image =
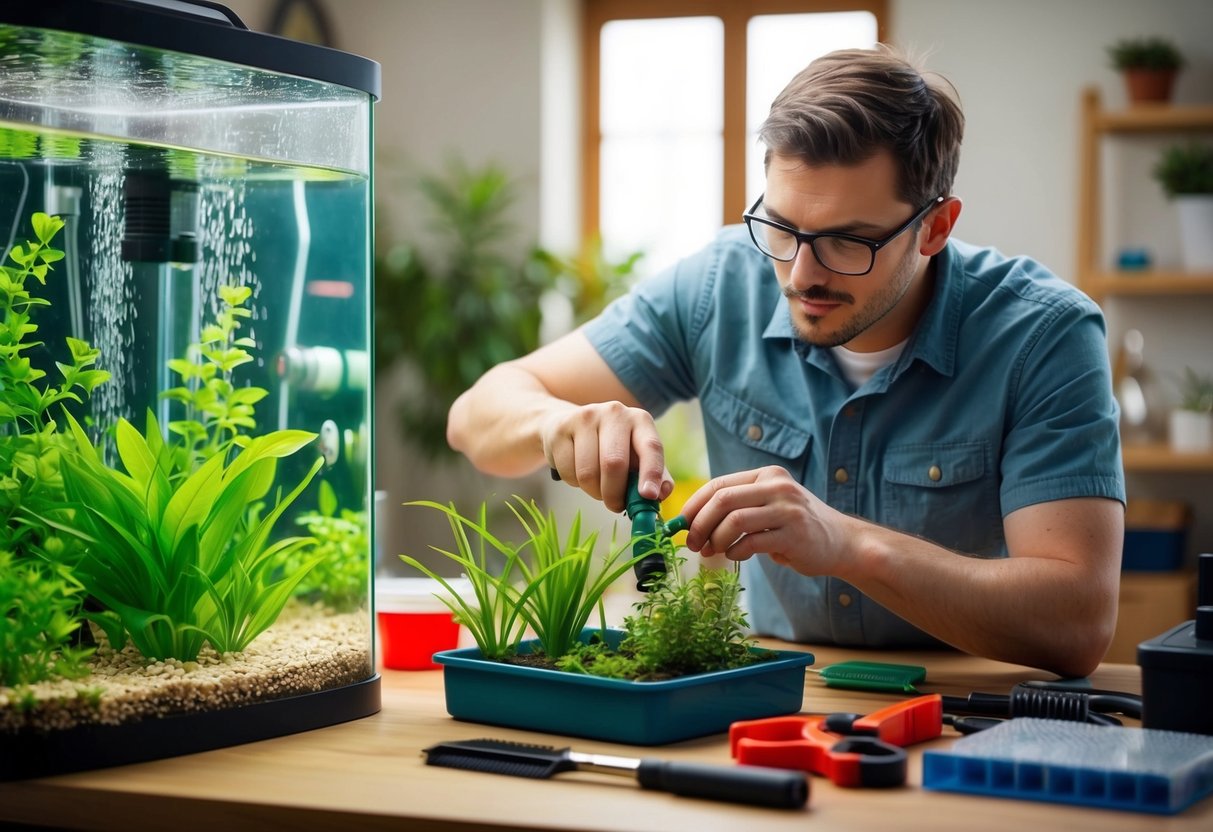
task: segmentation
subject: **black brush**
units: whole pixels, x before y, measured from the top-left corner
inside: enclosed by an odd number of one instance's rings
[[[800,808],[807,803],[809,782],[803,772],[752,766],[720,766],[580,753],[568,749],[484,739],[440,743],[423,750],[427,764],[545,780],[560,772],[587,771],[635,778],[643,788],[673,793],[677,795],[780,808]]]

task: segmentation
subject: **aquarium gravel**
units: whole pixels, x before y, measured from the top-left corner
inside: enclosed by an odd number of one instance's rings
[[[240,654],[219,654],[206,647],[196,661],[184,662],[172,659],[149,662],[130,646],[115,652],[103,643],[89,663],[93,673],[81,679],[46,682],[20,688],[0,687],[0,734],[31,730],[63,730],[86,724],[117,725],[149,718],[223,709],[358,683],[373,675],[365,611],[339,615],[308,605],[288,606],[275,624]]]

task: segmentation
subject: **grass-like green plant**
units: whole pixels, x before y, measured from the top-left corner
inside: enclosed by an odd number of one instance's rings
[[[9,551],[0,549],[0,686],[16,687],[32,684],[50,678],[79,678],[89,673],[85,662],[93,652],[93,648],[70,645],[70,639],[81,623],[78,616],[81,588],[66,571],[38,558],[19,558]]]
[[[484,658],[499,660],[515,654],[525,631],[526,624],[520,609],[520,591],[513,586],[520,564],[519,548],[498,539],[487,530],[487,503],[482,503],[478,519],[468,518],[458,512],[454,504],[445,505],[430,501],[414,501],[405,504],[432,508],[444,513],[451,528],[455,551],[431,547],[460,566],[472,589],[472,597],[468,598],[455,591],[446,579],[410,555],[400,555],[403,561],[441,584],[447,592],[441,599],[451,610],[457,621],[467,627]]]
[[[78,453],[63,458],[64,485],[74,517],[59,527],[87,543],[84,555],[74,565],[74,575],[107,609],[86,615],[104,630],[111,644],[119,650],[129,638],[146,658],[193,660],[207,640],[220,652],[241,651],[274,621],[307,571],[304,567],[282,578],[274,578],[276,562],[315,541],[305,537],[268,542],[275,523],[317,473],[324,461],[318,457],[301,483],[285,496],[277,494],[272,510],[248,524],[249,507],[266,498],[274,484],[277,460],[299,451],[316,438],[314,433],[286,429],[254,438],[229,463],[218,452],[186,476],[173,479],[177,450],[162,438],[159,425],[149,409],[144,435],[122,418],[115,430],[117,452],[126,473],[107,466],[78,423],[68,416]]]
[[[477,520],[460,515],[455,506],[420,500],[407,504],[439,509],[447,516],[456,542],[456,551],[433,548],[458,564],[473,587],[474,599],[459,598],[446,580],[411,556],[402,556],[403,561],[442,583],[452,597],[444,600],[461,623],[468,627],[485,658],[499,659],[514,655],[527,626],[532,628],[543,652],[552,658],[565,654],[576,644],[594,611],[598,609],[603,629],[606,625],[601,599],[611,584],[633,566],[638,557],[625,558],[629,545],[613,546],[604,557],[597,557],[598,532],[583,535],[580,514],[575,516],[568,534],[562,537],[555,515],[541,511],[533,501],[518,498],[508,506],[527,536],[521,545],[502,541],[487,529],[487,505],[482,504]]]
[[[359,608],[366,600],[369,588],[368,577],[370,544],[367,531],[367,512],[339,508],[336,493],[326,479],[319,482],[317,510],[299,515],[295,520],[317,542],[314,550],[296,550],[283,560],[282,571],[287,575],[305,569],[308,563],[314,562],[314,567],[305,572],[306,577],[297,584],[296,595],[306,600],[317,601],[338,612],[349,612]]]
[[[610,547],[602,559],[596,557],[597,531],[582,537],[580,513],[575,514],[568,535],[562,540],[555,514],[542,512],[534,502],[521,500],[509,507],[529,537],[524,546],[531,558],[520,559],[519,568],[525,587],[521,612],[547,654],[553,657],[565,655],[580,641],[581,635],[594,611],[598,610],[603,630],[606,626],[602,597],[613,582],[631,569],[639,557],[624,557],[631,547],[631,542]]]

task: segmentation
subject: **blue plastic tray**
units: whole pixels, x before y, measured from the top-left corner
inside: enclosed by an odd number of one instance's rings
[[[731,722],[800,712],[803,703],[805,670],[815,660],[811,652],[776,651],[776,657],[740,668],[653,682],[633,682],[485,660],[477,647],[436,652],[434,661],[443,665],[447,712],[456,719],[636,745],[659,745],[727,731]],[[529,652],[534,641],[521,644],[520,653]],[[608,631],[608,641],[619,632]]]
[[[1213,792],[1213,737],[1172,731],[1109,726],[1031,718],[1017,718],[956,741],[948,751],[926,751],[923,756],[923,787],[930,789],[1164,814],[1176,813]]]

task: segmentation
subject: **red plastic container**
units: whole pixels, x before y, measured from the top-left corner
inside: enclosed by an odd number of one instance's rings
[[[449,597],[449,593],[437,582],[427,578],[376,578],[376,613],[383,666],[388,669],[405,670],[428,670],[441,668],[432,658],[434,653],[455,648],[459,643],[460,626],[439,596]],[[449,582],[458,590],[461,580],[454,579]]]

